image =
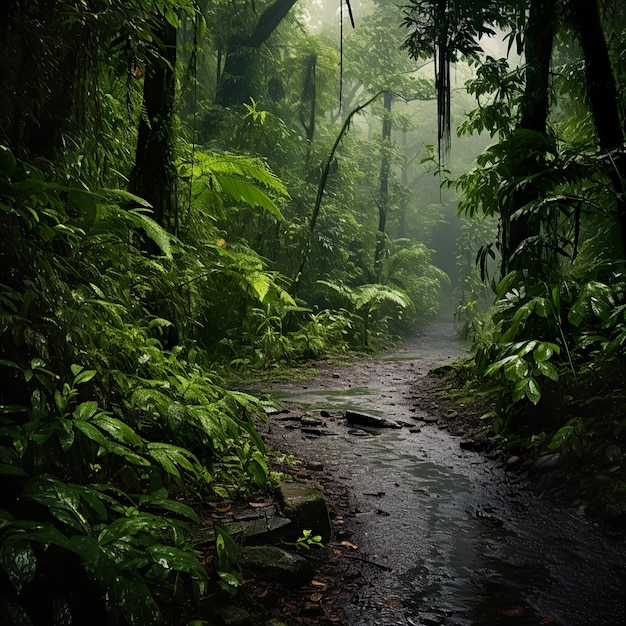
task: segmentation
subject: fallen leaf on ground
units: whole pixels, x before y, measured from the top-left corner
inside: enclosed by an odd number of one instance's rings
[[[309,600],[314,603],[317,603],[321,601],[322,599],[322,594],[320,593],[314,593],[310,595]]]
[[[312,580],[311,583],[312,585],[320,587],[324,589],[328,588],[328,584],[324,582],[316,580]]]
[[[352,549],[357,550],[358,548],[358,546],[350,542],[346,541],[343,541],[339,544],[345,547],[348,547]]]
[[[224,513],[228,512],[232,509],[232,505],[228,505],[224,507],[216,507],[215,510],[218,513]]]
[[[551,624],[556,622],[555,618],[548,616],[542,617],[539,623],[542,624]]]
[[[255,508],[260,508],[269,506],[269,503],[267,502],[249,502],[249,506]]]

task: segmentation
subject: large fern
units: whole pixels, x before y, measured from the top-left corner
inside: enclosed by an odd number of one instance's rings
[[[179,173],[192,181],[195,199],[203,199],[205,204],[220,212],[225,198],[236,203],[243,203],[255,207],[262,207],[278,219],[284,219],[276,201],[289,196],[286,187],[261,159],[242,155],[204,151],[199,150],[194,155],[193,164],[185,161],[179,165]]]

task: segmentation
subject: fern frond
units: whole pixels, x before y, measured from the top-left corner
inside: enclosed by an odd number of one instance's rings
[[[236,202],[261,207],[268,211],[278,219],[284,219],[273,197],[289,197],[286,187],[261,159],[243,155],[236,155],[225,153],[200,152],[196,156],[196,164],[193,169],[194,176],[199,180],[206,179],[210,181],[209,187],[218,200],[220,191]]]

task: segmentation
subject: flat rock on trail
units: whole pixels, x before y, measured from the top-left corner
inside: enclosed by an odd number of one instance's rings
[[[266,390],[286,411],[272,416],[260,430],[265,440],[274,448],[293,455],[298,461],[291,472],[324,492],[332,508],[333,538],[323,551],[312,548],[309,556],[317,569],[313,581],[296,588],[270,588],[260,580],[250,596],[264,618],[274,617],[288,624],[318,624],[337,623],[361,626],[404,624],[439,626],[558,624],[562,626],[596,626],[626,624],[626,552],[623,542],[613,541],[587,526],[576,510],[558,508],[536,498],[516,472],[459,445],[460,440],[436,423],[443,410],[425,386],[420,387],[430,369],[450,362],[465,353],[451,323],[440,319],[386,358],[361,360],[354,364],[329,368],[310,380]],[[356,428],[345,421],[345,410],[376,415],[404,425],[401,429]]]

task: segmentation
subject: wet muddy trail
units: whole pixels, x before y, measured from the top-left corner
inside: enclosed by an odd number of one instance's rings
[[[318,461],[330,483],[329,494],[334,501],[338,549],[352,551],[353,568],[342,578],[345,588],[331,611],[344,625],[361,626],[407,624],[436,626],[557,624],[563,626],[604,626],[626,624],[626,548],[621,540],[604,536],[573,509],[562,508],[536,498],[527,484],[512,471],[474,451],[460,449],[459,438],[429,421],[429,409],[416,407],[416,382],[433,367],[449,362],[464,352],[451,322],[441,319],[389,357],[323,372],[314,379],[272,389],[272,396],[285,406],[295,407],[321,421],[317,428],[299,429],[280,415],[271,417],[264,436],[274,445],[306,461]],[[394,419],[404,424],[402,429],[355,430],[341,417],[346,408]],[[341,543],[343,524],[348,528],[348,543]],[[309,623],[329,623],[320,617]]]

